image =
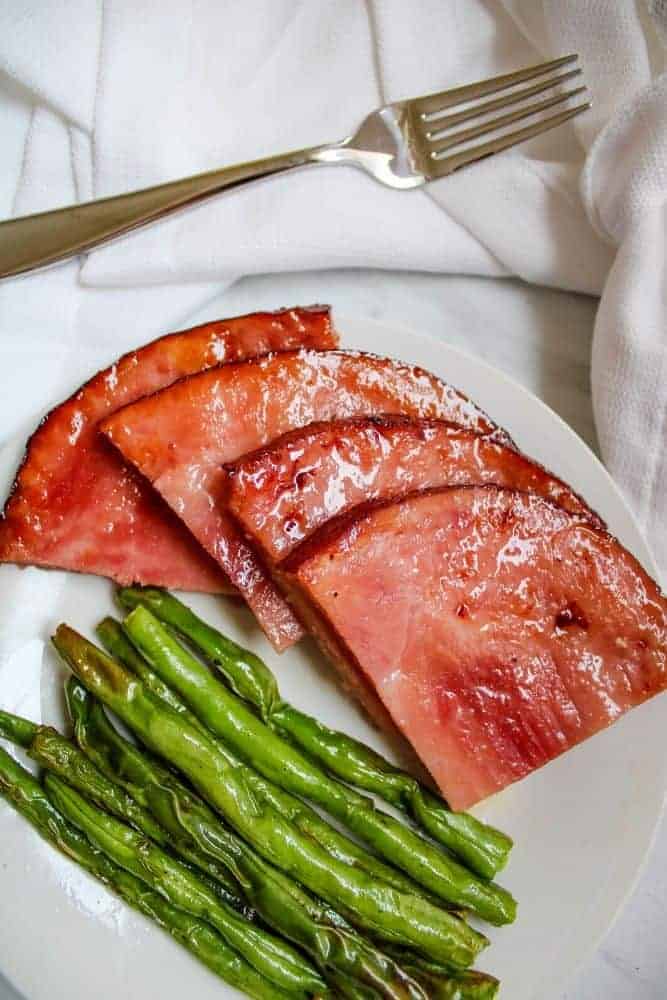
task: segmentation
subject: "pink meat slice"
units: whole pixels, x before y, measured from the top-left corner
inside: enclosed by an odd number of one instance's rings
[[[153,485],[244,596],[270,640],[281,650],[302,636],[300,624],[227,511],[224,497],[227,478],[223,465],[293,429],[321,420],[381,412],[450,419],[483,433],[501,433],[469,399],[427,372],[389,359],[354,352],[334,351],[285,353],[241,365],[233,365],[196,375],[116,413],[101,425],[104,433]]]
[[[99,421],[137,399],[202,369],[275,351],[305,346],[323,348],[335,346],[337,338],[332,330],[328,308],[318,307],[256,314],[210,323],[160,338],[128,354],[84,384],[73,396],[50,412],[30,439],[0,522],[0,561],[61,568],[107,576],[121,584],[140,583],[211,592],[223,592],[232,589],[225,575],[164,502],[97,430]]]
[[[406,418],[385,415],[314,424],[286,435],[257,452],[245,456],[227,467],[230,478],[227,503],[238,522],[269,564],[279,563],[326,521],[362,503],[441,486],[492,483],[542,495],[574,513],[584,514],[601,527],[601,521],[567,485],[525,456],[498,441],[445,421]]]
[[[346,654],[349,667],[360,672],[423,760],[454,809],[464,809],[521,778],[602,729],[667,686],[667,599],[638,563],[609,533],[537,496],[490,486],[451,488],[412,495],[388,504],[368,505],[327,524],[287,560],[286,567],[296,589],[301,590]]]

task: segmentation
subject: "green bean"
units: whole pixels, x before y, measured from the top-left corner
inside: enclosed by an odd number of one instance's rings
[[[436,897],[401,872],[380,860],[363,847],[336,829],[305,802],[269,781],[253,770],[248,770],[247,779],[256,797],[270,805],[291,822],[305,835],[315,840],[334,857],[403,892],[421,895],[434,901]],[[187,707],[177,694],[154,672],[125,635],[120,624],[112,618],[105,618],[96,630],[106,649],[119,662],[138,675],[148,690],[208,736],[213,736],[207,728]]]
[[[158,893],[148,889],[145,883],[115,864],[96,848],[55,809],[38,780],[0,748],[0,794],[50,843],[115,892],[128,904],[163,928],[221,979],[257,1000],[287,1000],[290,996],[261,975],[224,941],[209,925],[172,905]]]
[[[178,838],[170,840],[151,814],[136,803],[132,796],[125,792],[72,743],[51,727],[36,725],[22,718],[0,710],[0,736],[24,747],[30,757],[43,767],[62,777],[70,784],[97,804],[125,821],[163,847],[170,846],[188,865],[201,870],[198,877],[209,876],[209,886],[231,905],[248,915],[248,908],[241,898],[240,888],[230,875],[212,860]]]
[[[468,814],[450,811],[444,800],[435,795],[412,776],[391,764],[371,748],[343,733],[329,729],[317,720],[281,699],[276,679],[267,666],[260,658],[211,627],[174,596],[158,589],[133,587],[119,589],[118,598],[123,607],[132,609],[142,604],[191,643],[213,665],[221,672],[232,691],[256,708],[264,722],[343,781],[376,795],[407,813],[431,836],[458,856],[474,871],[486,878],[493,878],[506,864],[513,841],[504,833]]]
[[[136,677],[67,626],[60,625],[54,637],[54,645],[84,685],[120,717],[145,744],[181,770],[201,794],[259,854],[310,889],[353,922],[379,937],[413,949],[421,954],[460,969],[468,967],[488,940],[453,914],[437,908],[424,899],[399,892],[385,884],[376,883],[364,873],[339,862],[253,793],[246,767],[237,758],[154,697]]]
[[[180,839],[185,838],[200,850],[223,864],[243,888],[245,895],[265,922],[306,951],[314,960],[329,984],[337,983],[339,974],[371,987],[379,998],[427,1000],[425,991],[402,972],[400,966],[368,941],[359,936],[342,917],[325,904],[304,892],[297,883],[265,861],[247,844],[226,827],[211,809],[167,769],[128,742],[110,726],[100,705],[88,693],[76,694],[78,681],[72,677],[68,683],[68,695],[78,742],[97,758],[113,764],[113,776],[144,807],[151,810],[169,832]]]
[[[294,997],[305,997],[325,991],[326,987],[317,973],[291,946],[251,923],[221,901],[204,882],[198,879],[186,868],[147,838],[95,806],[50,771],[44,778],[44,787],[53,805],[99,849],[119,865],[160,893],[172,904],[211,924],[229,944],[263,975]]]
[[[246,762],[275,784],[322,807],[378,852],[387,861],[396,865],[431,892],[453,905],[465,907],[493,924],[509,923],[515,919],[516,904],[509,892],[494,883],[481,879],[435,845],[375,806],[372,800],[334,779],[264,724],[245,703],[215,679],[206,666],[192,656],[145,606],[139,605],[127,617],[123,625],[131,640],[165,682],[179,693],[190,710],[218,737]]]

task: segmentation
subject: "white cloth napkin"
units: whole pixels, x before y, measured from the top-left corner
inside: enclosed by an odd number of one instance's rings
[[[0,69],[10,81],[22,139],[0,152],[0,171],[12,192],[1,209],[17,215],[78,199],[103,196],[221,165],[344,136],[378,103],[463,83],[573,51],[579,52],[595,108],[572,125],[411,194],[389,191],[356,171],[331,167],[308,170],[233,193],[53,272],[0,286],[0,370],[13,373],[0,407],[3,436],[97,364],[166,327],[178,326],[208,290],[247,274],[345,266],[418,269],[500,277],[516,274],[527,281],[601,295],[593,357],[594,402],[603,457],[639,516],[664,571],[667,567],[667,460],[664,450],[667,370],[665,264],[667,172],[667,82],[663,42],[667,19],[664,0],[505,0],[504,4],[474,0],[336,0],[252,0],[242,3],[207,0],[105,0],[27,0],[0,5]]]

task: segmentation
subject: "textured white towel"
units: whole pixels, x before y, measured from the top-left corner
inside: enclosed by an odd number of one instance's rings
[[[667,567],[665,421],[667,370],[665,264],[667,172],[667,87],[664,42],[667,19],[663,0],[505,0],[504,5],[480,0],[336,0],[251,0],[242,4],[217,0],[107,0],[96,4],[86,0],[25,0],[0,5],[0,69],[12,82],[15,115],[25,115],[26,98],[33,110],[22,126],[22,140],[0,151],[7,213],[23,213],[77,199],[102,196],[271,152],[343,137],[373,105],[506,71],[548,57],[578,50],[594,102],[593,111],[554,133],[411,194],[391,192],[351,169],[319,168],[236,192],[91,255],[85,262],[0,287],[0,370],[13,372],[0,399],[2,436],[91,367],[166,326],[176,326],[210,289],[246,274],[339,266],[369,266],[521,277],[531,282],[602,295],[595,336],[592,388],[603,458],[633,504],[664,571]]]

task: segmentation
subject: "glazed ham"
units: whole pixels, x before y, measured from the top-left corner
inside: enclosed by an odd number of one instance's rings
[[[165,336],[127,355],[82,386],[71,398],[54,409],[44,420],[30,440],[0,522],[0,561],[62,568],[107,576],[120,583],[151,583],[179,589],[218,592],[231,590],[227,578],[167,505],[98,432],[98,422],[124,406],[187,375],[224,363],[302,346],[327,349],[337,344],[327,307],[254,314],[206,324],[193,329]]]
[[[116,413],[102,424],[102,430],[124,455],[148,479],[245,597],[272,643],[280,650],[297,640],[302,633],[301,626],[224,507],[226,475],[223,465],[289,431],[320,420],[383,412],[453,420],[480,433],[503,433],[466,397],[423,370],[388,359],[358,353],[301,351],[286,353],[242,365],[227,366],[192,377]]]
[[[316,609],[324,636],[333,635],[350,668],[360,672],[423,760],[454,809],[464,809],[526,775],[614,721],[667,686],[667,599],[635,560],[613,537],[587,520],[533,495],[488,486],[452,488],[412,495],[393,503],[365,506],[328,524],[295,551],[285,565],[294,585]]]
[[[255,543],[268,563],[275,565],[329,519],[364,502],[442,486],[493,483],[545,496],[571,512],[587,515],[594,524],[601,522],[567,485],[512,448],[462,427],[442,421],[383,416],[314,424],[286,435],[270,445],[229,465],[228,506],[248,537]]]

